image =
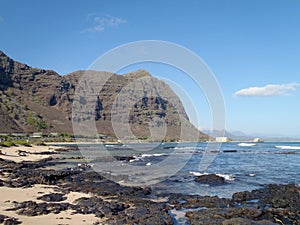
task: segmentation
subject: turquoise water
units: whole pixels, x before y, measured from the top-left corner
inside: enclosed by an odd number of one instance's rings
[[[81,145],[81,152],[67,152],[62,155],[67,158],[59,161],[67,163],[60,165],[70,167],[75,166],[83,161],[82,159],[70,159],[70,157],[79,156],[83,153],[87,162],[92,164],[97,165],[97,160],[108,152],[113,156],[133,156],[134,158],[129,161],[110,163],[100,168],[108,174],[112,170],[112,174],[123,170],[122,176],[138,174],[137,171],[141,170],[146,178],[150,170],[142,170],[149,166],[161,166],[175,151],[177,156],[167,163],[178,165],[185,159],[187,154],[191,156],[190,160],[182,166],[177,173],[170,172],[171,176],[165,176],[160,179],[160,182],[151,186],[156,193],[181,193],[186,194],[217,195],[221,197],[231,197],[232,194],[238,191],[253,190],[272,183],[281,184],[293,183],[300,184],[300,143],[280,142],[254,143],[256,144],[230,142],[222,144],[221,148],[215,155],[216,157],[213,162],[209,165],[205,171],[199,171],[199,164],[204,156],[207,143],[189,143],[177,145],[175,144],[165,144],[157,146],[153,151],[150,146],[138,144],[130,146],[122,145],[111,145],[107,146],[95,145],[91,146]],[[226,184],[218,186],[211,186],[199,184],[194,181],[195,176],[205,173],[213,173],[225,177]],[[131,166],[137,168],[133,170],[126,170],[127,166]],[[158,170],[152,170],[157,172]]]

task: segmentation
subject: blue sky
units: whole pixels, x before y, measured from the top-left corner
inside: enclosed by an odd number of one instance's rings
[[[34,0],[21,1],[13,0],[0,0],[0,49],[13,58],[32,66],[54,70],[63,75],[76,70],[88,68],[95,59],[109,50],[123,44],[135,41],[146,40],[160,40],[172,42],[184,46],[199,55],[207,64],[214,73],[223,92],[226,106],[227,130],[238,130],[249,133],[277,134],[300,137],[299,101],[300,97],[300,72],[299,68],[300,50],[300,1],[294,0],[285,1],[273,0],[221,0],[159,1],[155,0],[151,1],[79,0],[44,1]],[[184,89],[192,100],[199,114],[200,128],[208,128],[211,124],[210,112],[204,94],[186,80],[182,83],[182,77],[176,69],[160,65],[145,64],[129,67],[123,70],[128,71],[142,67],[146,68],[154,75],[173,80],[182,84]]]

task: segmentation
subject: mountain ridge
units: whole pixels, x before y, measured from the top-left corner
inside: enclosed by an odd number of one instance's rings
[[[188,128],[191,133],[191,137],[196,133],[200,140],[207,140],[208,136],[199,131],[191,124],[182,104],[180,100],[169,87],[168,85],[154,77],[147,71],[142,69],[127,74],[121,75],[106,72],[79,70],[62,76],[52,70],[48,70],[31,67],[27,65],[13,60],[0,50],[0,124],[0,132],[32,132],[36,131],[49,132],[73,132],[72,125],[72,112],[75,93],[80,81],[84,74],[88,73],[99,76],[109,75],[109,79],[97,93],[97,105],[95,105],[94,115],[98,132],[109,136],[116,137],[111,122],[111,112],[113,103],[115,99],[121,91],[133,84],[132,88],[127,90],[132,94],[123,93],[125,99],[121,103],[125,107],[137,90],[145,95],[135,103],[131,108],[129,121],[132,132],[139,137],[145,138],[150,137],[149,124],[153,123],[155,116],[164,120],[167,127],[166,139],[176,141],[180,139],[181,126]],[[161,92],[166,92],[169,98],[168,100],[161,98]]]

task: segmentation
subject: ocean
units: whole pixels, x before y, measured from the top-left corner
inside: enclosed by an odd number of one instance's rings
[[[241,191],[249,191],[263,187],[268,184],[285,184],[292,183],[300,185],[300,143],[296,142],[276,142],[248,143],[230,142],[221,144],[220,149],[207,153],[207,143],[182,143],[178,144],[170,143],[158,144],[153,147],[153,145],[142,144],[126,145],[80,145],[80,151],[75,151],[65,152],[60,155],[64,159],[55,160],[60,163],[56,168],[74,167],[81,163],[86,163],[91,165],[95,170],[108,178],[125,185],[144,186],[149,185],[152,189],[154,194],[164,194],[173,193],[203,195],[225,197],[230,198],[233,193]],[[195,177],[204,174],[216,174],[225,178],[225,184],[212,186],[195,182]],[[211,161],[204,170],[199,166],[204,159],[208,154],[212,154],[214,160]],[[128,160],[113,160],[112,156],[128,156]],[[82,155],[84,156],[84,160],[76,158]],[[110,160],[103,160],[104,157]]]

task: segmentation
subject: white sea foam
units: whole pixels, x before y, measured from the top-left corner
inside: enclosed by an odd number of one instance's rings
[[[230,174],[223,174],[217,173],[214,175],[220,176],[218,177],[222,177],[226,180],[229,181],[233,181],[235,180],[235,176]],[[208,173],[204,173],[196,172],[190,171],[192,172],[188,172],[191,174],[195,176],[198,176],[209,175]]]
[[[284,150],[300,150],[300,146],[276,146],[276,148],[278,148]]]
[[[106,143],[105,147],[115,147],[115,145],[107,144]]]
[[[143,158],[150,157],[154,157],[165,156],[168,154],[160,153],[156,153],[154,154],[142,154],[141,157]]]
[[[173,149],[178,150],[201,150],[201,148],[193,146],[189,147],[176,147]]]
[[[143,154],[139,156],[133,156],[134,159],[129,160],[129,162],[134,162],[142,160],[145,158],[152,157],[168,156],[168,154],[162,153],[156,153],[152,154]]]
[[[238,146],[245,147],[249,147],[254,146],[257,144],[253,143],[239,143]]]
[[[129,160],[129,162],[133,162],[141,160],[142,159],[136,156],[133,156],[134,159]]]
[[[203,173],[190,171],[189,173],[195,176],[199,176],[208,175],[208,173]]]
[[[226,174],[216,174],[216,175],[224,178],[225,180],[230,181],[234,181],[235,179],[234,175],[228,174],[230,175]]]

